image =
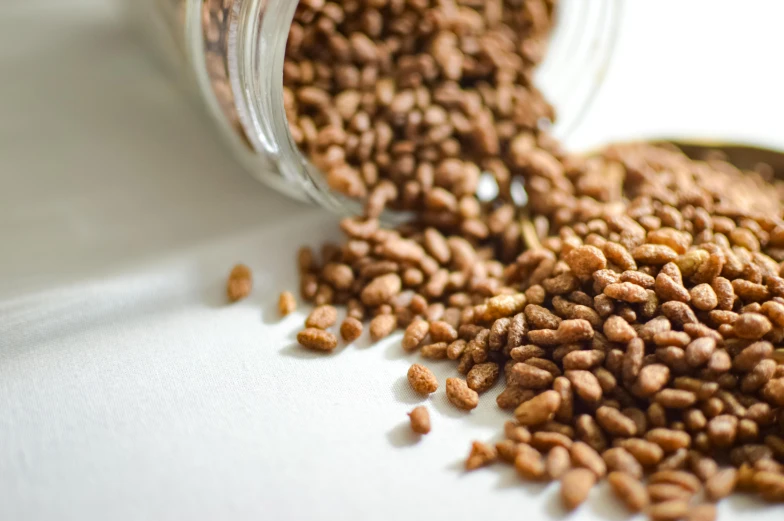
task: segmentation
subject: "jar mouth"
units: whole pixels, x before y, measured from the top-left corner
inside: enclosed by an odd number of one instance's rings
[[[325,175],[309,161],[294,140],[284,107],[283,72],[289,29],[293,21],[298,1],[284,0],[247,0],[239,2],[239,9],[234,10],[235,19],[234,44],[229,46],[229,61],[236,80],[232,86],[239,104],[238,111],[252,145],[272,159],[281,178],[302,189],[297,198],[310,200],[340,215],[348,216],[362,214],[362,203],[335,192],[328,186]],[[580,0],[561,0],[556,17],[556,21],[544,59],[534,72],[534,80],[549,102],[554,105],[560,117],[548,128],[557,139],[564,140],[575,130],[587,112],[600,87],[617,39],[622,7],[622,0],[599,0],[595,2]],[[385,212],[383,219],[388,222],[405,222],[407,212]]]

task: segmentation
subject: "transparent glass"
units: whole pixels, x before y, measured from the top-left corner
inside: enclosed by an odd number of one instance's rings
[[[293,0],[125,0],[132,18],[169,69],[177,71],[185,83],[207,107],[219,129],[236,156],[252,175],[275,189],[297,199],[310,200],[339,213],[356,212],[356,203],[330,191],[321,174],[300,152],[290,133],[283,105],[283,64],[289,30],[298,3]],[[613,51],[621,17],[621,0],[560,0],[556,14],[556,23],[545,58],[535,74],[537,85],[556,109],[559,118],[550,131],[556,138],[563,138],[578,125],[599,87]]]

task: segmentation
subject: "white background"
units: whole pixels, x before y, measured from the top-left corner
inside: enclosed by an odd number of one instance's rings
[[[111,3],[98,0],[5,0],[0,16],[0,520],[248,519],[265,520],[560,519],[563,515],[550,487],[523,485],[509,468],[493,468],[465,475],[460,468],[471,439],[493,439],[506,417],[494,405],[497,388],[488,392],[479,408],[468,415],[451,408],[441,392],[426,402],[433,416],[433,433],[419,441],[407,431],[405,413],[418,403],[403,379],[412,358],[401,353],[396,338],[370,348],[364,341],[325,357],[300,350],[293,341],[302,313],[279,322],[273,309],[278,291],[296,287],[293,261],[297,245],[337,236],[334,218],[314,208],[290,202],[263,187],[235,165],[198,110],[155,66],[123,29]],[[616,56],[591,114],[571,140],[575,147],[588,147],[612,138],[648,135],[714,135],[784,145],[781,56],[784,49],[782,1],[649,1],[627,2]],[[256,271],[254,296],[237,305],[225,306],[222,287],[229,267],[242,260]],[[782,520],[784,506],[761,509],[743,498],[722,506],[721,519]],[[607,495],[599,493],[571,519],[625,519],[625,515]],[[452,363],[430,363],[442,382],[453,370]]]

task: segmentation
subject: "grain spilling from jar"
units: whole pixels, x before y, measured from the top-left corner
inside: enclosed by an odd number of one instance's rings
[[[328,352],[337,348],[335,305],[347,308],[345,341],[354,341],[366,323],[373,341],[403,330],[401,351],[428,360],[453,360],[456,373],[441,386],[432,371],[415,362],[406,376],[412,388],[424,397],[436,393],[466,413],[493,400],[511,415],[499,443],[474,442],[465,464],[468,471],[498,462],[513,465],[523,480],[559,480],[565,508],[579,509],[597,482],[607,479],[620,504],[653,520],[713,520],[716,502],[741,489],[772,503],[784,501],[784,216],[783,185],[761,172],[740,170],[715,155],[695,161],[673,147],[642,144],[611,145],[592,155],[570,154],[538,126],[555,115],[531,82],[531,70],[541,58],[553,14],[553,2],[508,0],[480,2],[300,2],[292,26],[284,69],[284,102],[294,140],[337,192],[364,200],[364,214],[341,221],[344,243],[324,245],[319,255],[305,247],[298,254],[301,299],[317,307],[297,340],[307,348]],[[415,219],[391,229],[377,220],[384,208],[411,210]],[[481,176],[489,178],[497,190],[490,200],[476,196]],[[527,194],[527,206],[520,207],[519,192]]]

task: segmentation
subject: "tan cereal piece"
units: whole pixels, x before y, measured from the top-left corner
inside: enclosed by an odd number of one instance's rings
[[[621,472],[625,473],[637,479],[643,478],[643,469],[639,462],[625,449],[621,447],[614,447],[603,452],[602,457],[610,471]]]
[[[607,285],[604,289],[603,293],[609,297],[618,300],[631,303],[642,303],[648,301],[648,294],[645,289],[635,284],[628,282],[621,282]]]
[[[597,451],[585,442],[579,441],[572,444],[570,451],[571,459],[573,466],[586,468],[590,470],[599,478],[603,477],[607,471],[607,467],[603,459]]]
[[[770,342],[764,341],[753,343],[746,347],[734,358],[732,363],[733,367],[736,371],[746,372],[750,371],[762,360],[770,357],[773,352],[773,346]]]
[[[591,403],[597,402],[601,399],[603,392],[600,384],[595,375],[587,371],[579,370],[566,371],[565,376],[570,382],[574,390],[575,394],[585,401]]]
[[[691,444],[691,438],[688,433],[672,429],[660,428],[655,428],[648,431],[645,435],[646,440],[659,446],[664,452],[669,453],[682,448],[689,448]]]
[[[286,316],[295,311],[297,307],[297,303],[295,297],[290,291],[284,291],[280,293],[278,300],[278,311],[281,316]]]
[[[345,264],[329,263],[323,267],[322,276],[326,282],[330,284],[334,288],[339,291],[348,290],[354,282],[354,276],[351,267]]]
[[[653,399],[666,408],[671,409],[684,409],[693,405],[697,402],[697,398],[696,394],[690,391],[675,389],[663,389],[654,395]]]
[[[625,449],[634,456],[637,461],[645,467],[656,465],[664,458],[664,452],[660,446],[652,442],[637,438],[631,438],[619,441],[619,446]]]
[[[420,349],[420,353],[423,358],[434,360],[441,360],[447,358],[447,354],[448,344],[444,342],[436,342],[438,343],[428,344],[424,346]]]
[[[408,414],[412,431],[415,433],[424,435],[429,433],[431,429],[431,423],[428,410],[423,406],[417,406]]]
[[[616,436],[631,437],[637,435],[637,426],[634,421],[626,416],[618,410],[611,407],[602,406],[597,409],[595,414],[597,422],[609,433]]]
[[[758,313],[743,313],[734,321],[732,331],[739,338],[755,340],[759,339],[766,335],[772,329],[772,325],[769,319],[763,315]]]
[[[418,318],[410,323],[405,330],[402,342],[402,346],[405,350],[410,351],[417,349],[429,332],[429,323],[426,321]]]
[[[473,441],[470,453],[465,462],[465,470],[470,471],[485,466],[496,461],[498,457],[498,453],[495,447],[479,441]]]
[[[710,311],[716,308],[719,303],[715,290],[707,283],[695,285],[690,291],[691,302],[694,307],[703,311]]]
[[[560,489],[562,501],[567,510],[574,510],[585,501],[596,482],[596,476],[590,470],[582,468],[576,468],[567,471],[562,477]]]
[[[478,405],[479,397],[477,392],[469,388],[464,380],[457,378],[447,378],[446,383],[446,393],[449,401],[459,409],[468,410],[472,410]]]
[[[305,327],[308,328],[327,329],[336,323],[337,319],[337,309],[331,305],[327,304],[325,305],[317,306],[308,316],[305,322]]]
[[[732,468],[726,468],[718,471],[705,482],[705,492],[706,498],[714,502],[729,496],[734,490],[736,486],[738,478],[738,473],[736,469]]]
[[[370,336],[371,340],[375,342],[387,337],[397,328],[397,317],[394,315],[389,315],[383,314],[377,316],[372,319],[369,325]]]
[[[652,521],[676,521],[683,518],[688,514],[690,509],[689,502],[685,500],[671,500],[651,505],[648,509],[648,515],[651,517]]]
[[[556,377],[553,383],[552,389],[560,395],[560,404],[555,414],[555,418],[559,421],[566,422],[571,422],[574,415],[574,399],[572,386],[568,379],[564,377]]]
[[[552,420],[561,403],[561,397],[556,391],[548,390],[519,405],[515,410],[515,416],[520,425],[527,426],[533,426],[540,425],[548,421]]]
[[[667,366],[660,364],[652,364],[642,368],[639,373],[633,391],[640,396],[646,397],[656,393],[664,387],[669,380],[670,372]]]
[[[458,338],[458,334],[454,327],[443,321],[435,321],[430,323],[429,331],[433,342],[441,342],[450,343]]]
[[[575,421],[575,427],[577,438],[590,446],[598,452],[604,451],[607,447],[607,440],[602,430],[594,418],[587,414],[581,414]]]
[[[549,387],[554,379],[553,374],[545,370],[526,363],[517,363],[512,368],[509,374],[510,382],[523,388],[528,389],[540,389]]]
[[[694,339],[686,348],[685,357],[687,363],[692,367],[698,367],[707,363],[708,363],[716,348],[716,343],[715,339],[708,337]]]
[[[633,512],[639,512],[645,509],[648,505],[650,501],[647,490],[644,485],[640,482],[638,477],[624,472],[615,471],[608,474],[608,481],[612,490],[617,498],[623,502],[627,509]]]
[[[348,315],[343,321],[340,328],[341,337],[348,343],[352,342],[360,337],[363,331],[363,325],[361,321]]]
[[[767,401],[772,404],[779,407],[784,407],[784,378],[777,378],[776,380],[771,380],[763,387],[762,394]]]
[[[533,434],[530,444],[538,450],[544,453],[549,451],[554,447],[558,446],[566,448],[571,447],[572,439],[568,436],[560,432],[544,431],[538,431]]]
[[[313,328],[306,328],[305,330],[301,331],[297,334],[297,341],[302,346],[313,350],[330,352],[337,347],[337,338],[333,333],[319,329]]]
[[[524,443],[519,443],[517,449],[517,454],[514,461],[515,468],[521,477],[531,480],[540,480],[546,476],[546,468],[544,459],[539,451],[529,445]]]
[[[560,479],[571,467],[570,455],[568,449],[562,446],[554,446],[549,452],[546,457],[545,464],[547,474],[551,479],[556,480]]]
[[[608,340],[615,342],[626,343],[636,337],[637,333],[631,325],[622,318],[616,315],[611,315],[604,321],[603,331]]]
[[[591,350],[581,351],[577,350],[569,353],[562,359],[562,363],[564,370],[589,370],[598,366],[605,360],[606,356],[605,352],[600,350]]]
[[[516,457],[518,452],[518,444],[511,440],[507,439],[496,443],[495,447],[499,457],[503,461],[509,463],[514,463]]]
[[[394,273],[389,273],[375,278],[361,291],[361,300],[364,305],[372,307],[379,306],[389,302],[391,298],[398,294],[401,290],[402,286],[402,282],[399,276]]]
[[[438,380],[428,367],[418,364],[413,364],[409,369],[407,375],[409,383],[414,391],[422,395],[430,395],[438,389]]]
[[[691,508],[686,517],[686,521],[715,521],[717,517],[717,511],[715,505],[709,504],[701,504]]]
[[[689,491],[693,494],[698,492],[702,487],[700,480],[693,474],[685,471],[675,470],[661,470],[651,475],[649,479],[649,483],[667,483],[676,485]]]
[[[518,425],[513,421],[507,421],[504,426],[504,433],[507,438],[517,443],[529,443],[532,437],[530,431],[525,427]]]
[[[252,289],[252,273],[249,267],[242,264],[238,264],[233,267],[229,275],[227,283],[227,296],[230,302],[236,302],[245,298],[249,295]]]
[[[584,281],[590,280],[594,272],[603,269],[607,266],[607,261],[604,254],[600,249],[593,246],[585,245],[576,248],[569,252],[564,259],[576,276]]]
[[[772,502],[784,502],[784,474],[768,471],[755,472],[753,479],[753,484],[756,489],[765,500]]]
[[[649,496],[652,502],[656,503],[673,500],[683,500],[688,501],[695,495],[689,490],[677,485],[668,483],[649,483],[646,488]]]
[[[637,263],[652,265],[662,265],[674,261],[678,258],[678,254],[670,247],[662,244],[643,244],[631,250],[631,255]]]

